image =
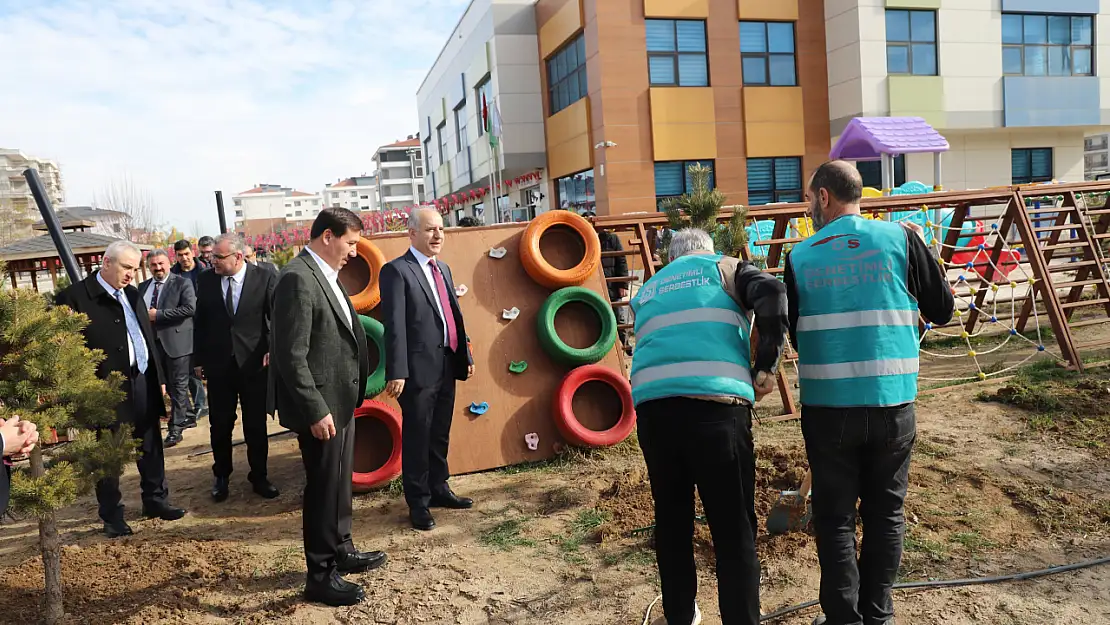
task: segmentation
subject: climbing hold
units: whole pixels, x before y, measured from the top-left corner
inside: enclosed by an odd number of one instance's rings
[[[968,304],[969,310],[976,310],[977,308],[974,302],[972,302]]]
[[[529,449],[534,451],[538,449],[539,442],[539,438],[538,434],[534,433],[529,433],[524,436],[525,442]]]
[[[927,220],[925,225],[926,225],[927,228],[930,228],[934,227],[933,221],[932,223],[931,220]]]
[[[502,258],[506,255],[507,251],[505,247],[499,247],[497,248],[490,248],[489,253],[490,257],[498,259]]]
[[[472,402],[469,407],[470,412],[476,415],[483,415],[489,410],[489,406],[488,402],[482,402],[480,403]]]
[[[971,295],[976,295],[978,291],[979,290],[973,287],[969,287],[970,296]]]
[[[973,350],[972,350],[968,352],[968,356],[973,358],[976,356],[976,352]]]
[[[509,365],[509,371],[513,373],[518,374],[522,373],[526,370],[528,366],[528,362],[521,360],[523,361],[512,361]]]
[[[961,274],[961,275],[958,276],[958,282],[964,282],[965,280],[965,276]]]
[[[468,291],[468,287],[464,284],[459,284],[461,285],[456,286],[455,291],[457,297],[461,297],[465,295]]]
[[[997,230],[999,229],[999,225],[996,223],[992,223],[991,226],[992,230]]]
[[[1016,329],[1012,328],[1010,330],[1010,334],[1011,336],[1015,336],[1019,333],[1018,332]]]
[[[933,328],[933,324],[930,322],[926,322],[925,325],[925,329],[928,330],[934,329]]]
[[[1008,285],[1012,288],[1016,288],[1017,284],[1016,282],[1012,281]]]
[[[972,262],[968,262],[966,265],[966,269],[969,270],[969,271],[974,269],[974,263]]]
[[[978,245],[978,249],[981,251],[985,250],[986,246],[982,243]]]
[[[1032,285],[1036,283],[1036,278],[1034,277],[1030,277],[1028,280],[1028,284]]]
[[[957,317],[962,317],[964,313],[965,312],[959,309],[956,309],[955,313]]]
[[[998,285],[994,284],[991,285],[991,289],[993,292],[997,292],[999,289]]]
[[[963,331],[962,333],[961,331],[961,338],[966,340],[967,339],[968,339],[970,335],[969,334],[967,331]]]
[[[998,323],[998,320],[996,316],[991,316],[990,321],[993,323]]]
[[[514,320],[519,317],[521,311],[516,307],[509,309],[503,309],[502,317],[507,320]]]
[[[987,374],[981,371],[978,374],[978,376],[980,380],[984,380],[987,378]]]
[[[1037,348],[1037,350],[1041,352],[1045,351],[1045,346],[1043,345],[1038,345]]]

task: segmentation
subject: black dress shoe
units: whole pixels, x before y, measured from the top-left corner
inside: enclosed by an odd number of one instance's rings
[[[175,446],[183,440],[182,435],[178,432],[170,431],[164,441],[163,446],[165,448],[171,448]]]
[[[132,535],[134,530],[123,520],[113,522],[105,522],[103,531],[108,538],[115,538]]]
[[[191,429],[197,427],[197,422],[196,417],[189,417],[182,426],[182,429]]]
[[[216,477],[214,480],[211,495],[215,502],[222,502],[228,498],[229,482],[227,477]]]
[[[262,480],[252,483],[252,488],[255,493],[267,499],[272,499],[277,497],[280,495],[280,491],[271,483],[267,480]]]
[[[197,412],[197,418],[201,418],[209,416],[209,410],[206,406],[198,411]]]
[[[387,562],[387,557],[385,553],[381,551],[372,551],[370,552],[358,552],[348,553],[345,558],[337,559],[337,570],[340,575],[364,572],[378,568]]]
[[[365,592],[360,585],[344,580],[336,573],[331,576],[326,584],[319,584],[307,583],[305,589],[305,598],[310,601],[322,603],[331,607],[350,606],[361,602],[365,597]]]
[[[151,506],[143,505],[143,515],[148,518],[158,518],[165,521],[175,521],[185,517],[186,510],[172,506],[168,504],[154,505]]]
[[[472,499],[458,496],[449,489],[446,492],[432,496],[430,502],[430,507],[436,507],[456,509],[468,509],[472,507],[473,503]]]
[[[413,527],[418,530],[427,531],[434,529],[436,525],[434,518],[428,508],[415,508],[410,510],[410,519]]]

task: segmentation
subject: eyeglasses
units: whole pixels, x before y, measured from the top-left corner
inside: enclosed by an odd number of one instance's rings
[[[224,260],[237,254],[236,252],[230,252],[232,253],[224,254],[222,255],[213,253],[214,258],[215,258],[219,260]]]

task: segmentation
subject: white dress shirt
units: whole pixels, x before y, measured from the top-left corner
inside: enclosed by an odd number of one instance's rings
[[[161,280],[154,278],[148,286],[143,295],[143,298],[146,304],[146,308],[150,310],[155,286],[160,284],[163,290],[168,279],[168,273],[167,276]]]
[[[99,271],[96,274],[97,280],[109,295],[118,300],[117,292],[122,291],[122,289],[117,289],[106,282],[102,277]],[[129,362],[132,367],[136,366],[136,362],[135,349],[129,332],[124,332],[127,338],[127,342],[129,355]],[[124,293],[124,299],[127,300],[125,291]]]
[[[340,309],[343,311],[346,322],[349,328],[353,328],[351,315],[351,311],[346,304],[346,300],[345,295],[338,283],[338,278],[339,272],[333,268],[310,248],[306,246],[306,249],[318,265],[330,286],[337,299]]]
[[[237,311],[243,287],[247,264],[245,262],[237,273],[231,276],[222,277],[221,284],[221,294],[225,302],[227,295],[227,289],[229,285],[233,285],[232,298],[232,304],[233,312]]]
[[[410,251],[417,260],[420,265],[432,293],[437,309],[443,323],[443,337],[444,345],[447,345],[449,340],[443,304],[440,300],[438,289],[433,275],[431,266],[429,264],[430,258],[419,251],[415,248],[410,246]],[[444,276],[445,285],[446,287],[446,279]]]

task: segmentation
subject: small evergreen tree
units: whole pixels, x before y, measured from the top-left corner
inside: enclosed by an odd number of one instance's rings
[[[269,259],[278,269],[282,268],[295,257],[295,250],[293,246],[287,246],[272,251],[269,255]]]
[[[727,224],[719,224],[717,220],[726,197],[718,189],[710,188],[710,169],[701,165],[691,165],[688,169],[691,186],[690,192],[681,196],[666,199],[660,202],[659,207],[666,214],[670,228],[664,229],[659,254],[664,265],[669,262],[669,247],[673,231],[689,227],[701,229],[708,233],[713,238],[715,249],[720,254],[736,257],[747,244],[746,220],[747,208],[738,207]]]
[[[88,323],[87,317],[63,306],[51,307],[43,297],[29,290],[13,289],[0,294],[0,420],[17,416],[35,423],[42,437],[53,431],[77,431],[71,442],[53,449],[49,459],[39,445],[30,454],[30,470],[18,470],[12,475],[11,506],[14,512],[32,514],[38,518],[45,587],[43,611],[45,623],[58,623],[64,616],[61,570],[61,549],[56,524],[55,511],[73,503],[80,494],[90,491],[99,478],[121,475],[126,465],[134,460],[137,449],[129,428],[105,429],[116,421],[115,407],[124,399],[122,375],[114,372],[106,381],[97,377],[95,369],[104,356],[101,351],[88,349],[81,331]]]

